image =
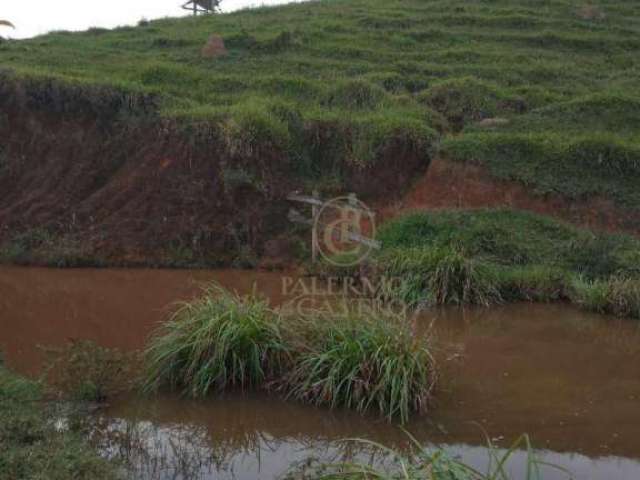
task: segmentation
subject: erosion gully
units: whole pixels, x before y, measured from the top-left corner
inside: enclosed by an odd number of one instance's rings
[[[446,365],[435,408],[423,417],[413,418],[406,429],[423,443],[444,448],[481,469],[486,465],[486,434],[503,449],[522,433],[529,433],[542,459],[570,470],[576,479],[640,479],[640,323],[586,313],[563,304],[517,304],[491,308],[447,308],[425,311],[418,320],[424,325],[433,325],[438,337],[455,348],[460,357]],[[94,415],[103,453],[124,459],[132,477],[142,479],[205,478],[277,479],[295,463],[309,458],[336,459],[350,453],[365,455],[366,448],[358,444],[338,442],[346,438],[366,438],[401,450],[410,444],[405,431],[385,421],[340,410],[330,410],[291,403],[267,395],[233,393],[195,402],[172,394],[149,398],[131,396],[114,400]],[[44,360],[39,346],[61,345],[71,339],[90,339],[102,345],[128,351],[141,348],[153,327],[166,317],[172,303],[196,295],[201,284],[212,281],[244,293],[256,288],[276,304],[282,303],[282,274],[239,270],[156,270],[94,269],[65,270],[14,267],[0,267],[0,347],[9,366],[24,374],[37,375]],[[508,463],[516,478],[524,471],[525,452],[519,451]],[[564,473],[545,469],[546,479],[567,478]]]

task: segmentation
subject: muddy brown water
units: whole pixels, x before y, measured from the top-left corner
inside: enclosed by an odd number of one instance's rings
[[[407,429],[426,445],[441,446],[482,469],[486,465],[485,432],[502,448],[524,432],[529,434],[544,460],[568,468],[577,479],[640,480],[640,323],[585,313],[567,305],[517,304],[489,309],[439,309],[425,312],[419,321],[426,325],[433,322],[440,338],[455,344],[463,356],[446,368],[446,378],[434,409],[426,416],[412,419]],[[315,456],[323,459],[338,458],[348,453],[371,454],[363,445],[337,442],[345,438],[367,438],[402,450],[409,443],[405,434],[397,427],[377,419],[340,410],[333,411],[301,405],[258,394],[227,394],[202,401],[191,401],[173,395],[119,399],[95,416],[104,453],[125,459],[131,476],[150,479],[201,478],[276,479],[294,463]],[[200,284],[213,280],[244,293],[256,288],[277,303],[282,301],[282,274],[231,270],[209,271],[162,270],[63,270],[0,267],[0,347],[9,366],[26,374],[36,374],[44,361],[37,345],[60,345],[71,339],[91,339],[105,346],[127,350],[140,349],[153,326],[166,317],[170,303],[196,295]],[[524,478],[525,453],[519,450],[508,465],[517,478]],[[563,473],[545,469],[546,479],[567,478]]]

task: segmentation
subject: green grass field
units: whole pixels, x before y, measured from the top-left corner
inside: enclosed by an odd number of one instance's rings
[[[239,148],[271,144],[304,162],[301,152],[309,141],[308,131],[315,132],[322,156],[367,163],[390,141],[409,143],[419,149],[437,150],[455,160],[481,162],[497,177],[519,180],[539,193],[556,192],[577,199],[599,193],[626,207],[640,206],[640,118],[639,48],[640,44],[640,4],[619,0],[605,0],[590,5],[578,0],[499,0],[490,2],[457,0],[325,0],[204,17],[159,20],[109,31],[97,28],[81,33],[56,32],[29,40],[0,42],[0,65],[15,71],[32,104],[59,112],[94,111],[103,115],[114,108],[132,113],[110,97],[108,92],[126,92],[133,108],[187,122],[206,122],[221,130]],[[223,36],[230,55],[215,59],[201,58],[200,51],[210,33]],[[508,120],[489,126],[478,122],[495,116]],[[9,83],[10,74],[4,71],[0,85]]]

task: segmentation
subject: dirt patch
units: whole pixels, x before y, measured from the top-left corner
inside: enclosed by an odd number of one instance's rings
[[[216,58],[222,56],[226,56],[228,52],[225,46],[224,41],[222,37],[218,35],[211,35],[208,40],[206,44],[202,47],[201,53],[202,57],[207,58]]]
[[[431,209],[472,208],[489,208],[504,207],[530,211],[559,218],[573,224],[597,230],[625,232],[636,234],[640,234],[640,212],[623,211],[610,200],[594,197],[573,201],[559,195],[536,195],[520,183],[500,180],[493,177],[481,166],[454,162],[438,158],[432,161],[426,174],[416,181],[408,193],[399,201],[387,206],[380,201],[376,206],[381,214],[382,219],[389,219],[410,211]]]

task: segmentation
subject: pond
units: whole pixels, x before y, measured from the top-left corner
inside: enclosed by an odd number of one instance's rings
[[[447,308],[427,310],[418,319],[424,326],[433,324],[439,338],[454,346],[460,358],[447,365],[435,407],[426,417],[413,417],[406,429],[422,443],[443,447],[481,469],[486,462],[485,433],[502,449],[524,432],[529,434],[544,460],[572,471],[576,479],[640,479],[640,323],[586,313],[563,304],[517,304],[488,309]],[[263,395],[233,393],[195,402],[169,394],[150,398],[118,398],[96,414],[96,436],[105,454],[125,458],[132,476],[143,479],[204,478],[276,479],[295,462],[314,456],[322,459],[339,458],[347,453],[370,454],[364,445],[338,442],[346,438],[365,438],[402,450],[409,442],[406,433],[385,421],[340,410],[309,407]],[[153,327],[166,316],[171,302],[195,296],[201,283],[214,280],[231,289],[246,293],[255,286],[275,303],[282,302],[282,273],[229,270],[59,270],[2,266],[0,270],[0,348],[9,367],[26,374],[37,374],[44,359],[38,345],[60,345],[71,339],[88,339],[127,351],[140,348]],[[525,452],[517,453],[508,467],[516,473],[523,471]],[[565,474],[549,469],[546,479],[567,478]]]

